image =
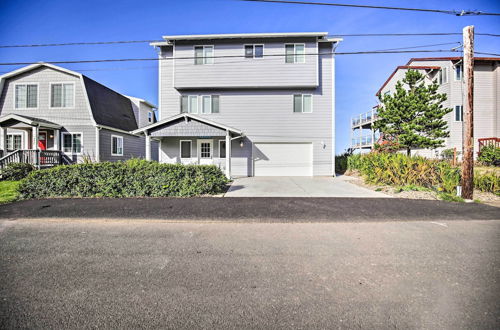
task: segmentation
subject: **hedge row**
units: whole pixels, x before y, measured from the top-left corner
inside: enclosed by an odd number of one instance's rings
[[[456,186],[460,185],[460,169],[451,165],[449,162],[445,161],[436,160],[415,156],[410,157],[399,153],[371,153],[363,155],[353,155],[348,157],[348,169],[357,171],[364,176],[367,182],[375,184],[382,184],[399,186],[414,185],[430,188],[450,193],[455,193]],[[474,172],[474,185],[476,189],[500,195],[500,175],[493,171],[486,172]]]
[[[228,181],[220,169],[215,166],[168,164],[135,159],[124,162],[109,162],[82,164],[55,167],[50,169],[34,171],[21,181],[19,188],[20,198],[73,197],[136,197],[197,196],[209,194],[215,194],[223,192]]]
[[[422,157],[412,157],[399,153],[371,153],[363,155],[353,155],[348,158],[348,169],[359,171],[365,178],[367,182],[375,184],[382,184],[400,186],[413,185],[431,188],[450,193],[454,193],[460,182],[460,170],[449,163],[444,161],[433,160]]]

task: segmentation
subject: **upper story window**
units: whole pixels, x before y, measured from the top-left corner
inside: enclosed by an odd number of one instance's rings
[[[74,83],[53,83],[49,86],[51,86],[51,96],[50,107],[55,108],[70,108],[74,106],[74,95],[75,97],[74,88]]]
[[[286,44],[285,47],[285,53],[286,63],[305,63],[305,44]]]
[[[149,111],[148,114],[148,122],[150,123],[154,122],[153,121],[154,116],[153,111]]]
[[[181,113],[189,113],[196,114],[200,113],[205,114],[215,113],[219,113],[219,104],[220,104],[218,95],[205,95],[201,96],[195,95],[190,95],[188,96],[181,96]]]
[[[454,69],[455,73],[455,81],[459,81],[462,80],[463,73],[462,66],[460,65],[456,65]]]
[[[32,108],[37,108],[38,104],[38,84],[15,84],[15,109]]]
[[[111,138],[111,154],[114,156],[123,156],[123,137],[121,136],[112,135]]]
[[[207,45],[203,46],[196,46],[194,47],[195,53],[195,65],[209,64],[213,64],[214,62],[214,46],[212,45]]]
[[[439,72],[438,79],[438,83],[441,84],[448,83],[448,68],[441,68]]]
[[[245,58],[263,58],[263,52],[264,46],[262,45],[245,45]]]
[[[463,120],[463,106],[461,105],[456,105],[455,108],[455,121],[460,122],[464,121]]]
[[[310,94],[297,94],[295,95],[294,96],[294,105],[293,112],[296,113],[311,113],[312,111],[312,95]]]

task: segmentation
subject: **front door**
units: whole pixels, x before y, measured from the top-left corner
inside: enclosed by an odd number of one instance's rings
[[[198,142],[197,155],[198,153],[198,161],[200,165],[209,165],[213,164],[212,158],[213,156],[213,140],[209,139],[199,139]]]
[[[47,132],[39,132],[38,147],[41,150],[46,150],[47,148]]]

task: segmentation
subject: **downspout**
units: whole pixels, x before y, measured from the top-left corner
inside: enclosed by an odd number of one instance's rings
[[[95,148],[96,152],[95,159],[96,162],[100,162],[100,132],[101,128],[98,126],[96,126],[96,144]]]

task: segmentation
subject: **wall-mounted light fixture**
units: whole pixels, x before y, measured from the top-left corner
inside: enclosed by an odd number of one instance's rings
[[[243,138],[240,142],[240,148],[243,148],[244,146]]]

